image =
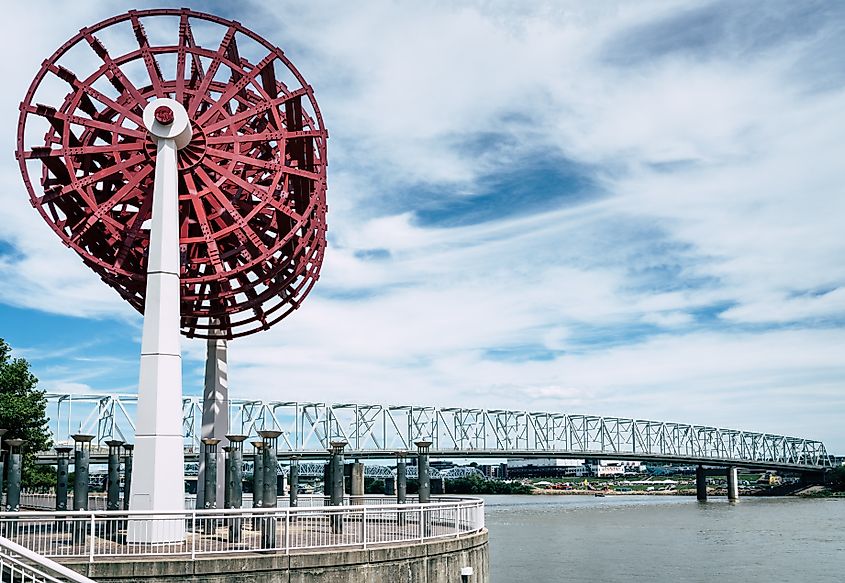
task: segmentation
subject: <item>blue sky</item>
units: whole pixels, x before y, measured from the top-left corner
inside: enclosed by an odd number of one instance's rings
[[[237,20],[279,45],[315,88],[329,131],[329,246],[321,280],[302,309],[275,329],[230,344],[232,396],[523,408],[638,417],[725,426],[823,439],[831,450],[845,452],[845,226],[845,60],[845,5],[833,2],[657,2],[615,3],[280,2],[186,3]],[[136,381],[141,319],[64,247],[30,206],[13,158],[17,106],[41,61],[81,27],[144,3],[53,2],[48,13],[33,2],[8,6],[0,43],[19,58],[7,65],[0,129],[7,154],[0,162],[4,216],[0,226],[0,335],[30,360],[47,390],[132,392]],[[199,393],[204,345],[185,341],[185,392]]]

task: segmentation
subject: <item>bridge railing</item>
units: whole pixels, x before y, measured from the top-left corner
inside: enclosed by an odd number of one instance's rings
[[[279,452],[326,452],[332,440],[344,439],[351,451],[392,453],[398,450],[415,451],[415,442],[423,438],[432,442],[431,451],[438,454],[508,453],[515,452],[549,453],[588,457],[592,454],[620,454],[636,456],[766,463],[810,467],[829,467],[830,461],[822,442],[803,438],[687,424],[645,420],[560,413],[492,409],[339,403],[287,402],[229,399],[230,428],[234,432],[252,435],[259,429],[273,427],[283,431],[278,441]],[[46,396],[55,411],[51,427],[58,443],[79,430],[97,435],[97,443],[112,438],[127,440],[134,439],[134,414],[137,396],[109,394],[91,395],[52,394]],[[183,402],[183,420],[185,444],[189,451],[200,452],[202,397],[184,397]]]
[[[471,534],[484,528],[484,504],[482,500],[470,498],[444,498],[428,504],[394,504],[224,510],[189,510],[178,512],[138,512],[102,511],[0,513],[0,533],[14,543],[46,557],[76,559],[90,562],[107,561],[122,557],[158,556],[162,555],[192,557],[219,554],[233,554],[273,551],[287,554],[310,549],[333,548],[367,548],[378,545],[412,543]],[[137,542],[151,536],[160,542]],[[160,539],[161,532],[172,534]]]

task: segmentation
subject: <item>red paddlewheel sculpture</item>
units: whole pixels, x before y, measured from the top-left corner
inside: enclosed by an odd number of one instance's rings
[[[33,205],[64,242],[139,312],[143,312],[156,148],[142,121],[142,109],[151,99],[167,97],[180,101],[187,110],[194,132],[190,144],[178,151],[181,264],[181,329],[188,337],[238,337],[271,327],[298,307],[317,280],[326,244],[326,132],[313,91],[282,51],[236,22],[187,9],[131,11],[80,31],[43,63],[19,109],[17,156]]]

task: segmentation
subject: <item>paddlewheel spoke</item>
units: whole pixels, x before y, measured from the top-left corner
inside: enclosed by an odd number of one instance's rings
[[[229,339],[266,329],[297,309],[317,279],[325,247],[326,133],[312,89],[278,48],[232,21],[186,9],[133,10],[81,31],[46,60],[21,104],[17,156],[32,203],[61,238],[118,293],[138,310],[143,312],[156,148],[141,119],[143,108],[152,99],[168,96],[184,104],[192,126],[191,142],[178,151],[183,334],[208,338],[220,330]],[[101,39],[109,39],[107,28],[118,25],[131,27],[137,45],[120,54],[110,51]],[[87,78],[73,72],[65,57],[77,44],[85,47],[91,61]],[[64,80],[69,92],[53,103],[38,91],[48,75]],[[218,27],[220,42],[212,47],[199,46],[193,34],[200,21],[204,27]],[[159,23],[179,23],[168,45],[156,44]],[[254,64],[240,53],[248,41],[252,55],[255,43],[265,51]],[[294,86],[285,86],[279,79],[296,79]],[[276,77],[284,67],[288,74]]]

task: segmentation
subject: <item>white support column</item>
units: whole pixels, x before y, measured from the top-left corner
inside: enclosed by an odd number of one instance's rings
[[[173,99],[156,99],[144,109],[144,123],[157,142],[157,148],[150,236],[137,408],[134,471],[130,495],[130,510],[184,511],[184,459],[182,425],[182,379],[180,337],[180,265],[177,149],[190,141],[191,128],[184,107]],[[127,535],[129,542],[163,543],[183,540],[185,533],[184,520],[139,520],[129,520]]]
[[[226,436],[229,432],[228,402],[227,343],[223,337],[208,339],[203,400],[202,425],[201,435],[203,439],[212,438],[219,439],[216,484],[218,502],[224,500],[225,472],[225,452],[223,448],[230,445]],[[205,498],[204,489],[199,486],[204,484],[205,470],[204,456],[200,456],[198,486],[197,508],[203,508]],[[212,324],[220,323],[213,320]],[[222,508],[222,503],[217,505]]]

